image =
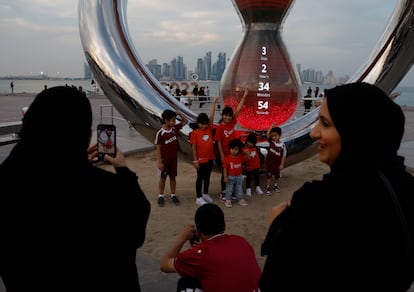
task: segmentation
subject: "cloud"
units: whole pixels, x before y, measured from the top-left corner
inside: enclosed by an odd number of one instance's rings
[[[302,68],[310,67],[326,72],[331,69],[338,75],[352,75],[368,57],[383,31],[396,2],[387,0],[322,0],[318,1],[295,1],[283,25],[282,37],[294,62],[302,64]],[[207,51],[211,51],[214,60],[219,52],[226,52],[228,59],[241,38],[242,32],[241,21],[231,0],[127,0],[127,19],[130,35],[141,58],[146,62],[152,59],[158,59],[159,63],[168,62],[179,55],[184,57],[184,61],[190,70],[194,68],[197,58],[203,57]],[[80,40],[78,26],[78,1],[56,0],[14,0],[0,3],[0,29],[1,35],[0,76],[11,74],[24,74],[41,69],[45,72],[61,72],[71,77],[82,76],[85,58]]]

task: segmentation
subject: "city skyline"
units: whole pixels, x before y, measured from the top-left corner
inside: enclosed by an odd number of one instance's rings
[[[157,58],[151,60],[146,64],[156,79],[160,81],[186,81],[194,79],[191,75],[195,73],[198,75],[196,80],[204,81],[208,80],[217,81],[221,80],[221,76],[224,71],[225,67],[220,71],[220,79],[213,78],[200,78],[199,72],[197,72],[197,67],[192,70],[188,69],[183,56],[178,56],[168,63],[166,62],[159,64]],[[326,84],[337,84],[346,82],[350,75],[336,76],[332,69],[327,72],[321,71],[320,69],[311,67],[301,70],[301,64],[296,64],[296,69],[300,79],[299,81],[303,84],[308,83],[321,84],[319,85],[325,84],[324,79],[328,76],[329,80]],[[10,75],[0,76],[0,79],[40,79],[65,80],[88,79],[94,79],[92,78],[88,63],[85,60],[84,65],[84,69],[82,75],[73,77],[65,76],[50,76],[45,73],[29,75]],[[164,66],[165,64],[172,65],[176,59],[181,59],[183,67],[187,69],[184,75],[180,78],[170,78],[170,76],[158,76],[154,70],[150,65]],[[226,52],[220,52],[220,54],[226,56]],[[205,55],[212,54],[209,50]],[[306,73],[306,77],[302,76]],[[214,61],[213,67],[216,63]],[[199,60],[204,58],[200,57]]]
[[[331,70],[341,76],[348,74],[352,76],[366,61],[383,31],[397,1],[380,0],[350,1],[328,0],[318,1],[295,1],[283,25],[282,36],[294,64],[302,64],[303,68],[316,67],[325,72]],[[184,56],[189,69],[196,67],[197,57],[204,54],[208,47],[214,55],[223,50],[229,59],[240,39],[242,30],[241,22],[231,1],[195,0],[176,0],[172,6],[170,1],[130,0],[128,4],[127,15],[130,36],[141,59],[147,63],[155,56],[162,56],[162,62],[168,62],[178,55]],[[85,58],[79,36],[78,13],[78,1],[26,0],[14,0],[0,3],[0,29],[2,36],[0,62],[0,76],[11,75],[47,74],[49,76],[77,77],[82,75]],[[404,80],[406,84],[414,84],[414,70],[411,69]]]
[[[202,80],[220,80],[229,59],[227,59],[223,69],[221,72],[215,72],[214,67],[220,60],[220,55],[226,57],[226,52],[220,52],[217,57],[217,62],[213,62],[211,51],[207,51],[206,55],[197,59],[197,63],[198,67],[194,68],[194,70],[188,69],[184,61],[184,56],[178,56],[169,62],[163,62],[159,63],[157,58],[152,59],[146,64],[149,69],[157,80],[162,81],[185,80],[189,80],[193,79],[191,75],[195,73],[197,75],[197,79]],[[350,78],[349,73],[342,76],[336,76],[333,70],[329,69],[328,72],[323,72],[322,70],[311,67],[301,69],[301,64],[296,64],[296,70],[300,78],[301,83],[331,84],[345,83]],[[169,71],[169,66],[173,66],[177,59],[181,60],[178,63],[187,69],[185,76],[181,76],[180,78],[172,78],[169,72],[165,73],[165,71]],[[205,76],[199,72],[199,69],[206,69]],[[213,69],[213,75],[209,75],[210,73],[207,68]],[[210,66],[204,64],[200,64],[200,61],[210,63]],[[220,78],[214,78],[216,73]],[[208,78],[202,78],[206,76]]]

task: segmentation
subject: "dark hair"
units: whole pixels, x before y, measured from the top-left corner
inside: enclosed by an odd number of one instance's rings
[[[81,92],[76,88],[65,86],[56,86],[40,92],[35,98],[24,115],[22,129],[20,133],[22,143],[33,143],[32,147],[39,147],[44,148],[44,144],[52,142],[63,145],[58,143],[67,143],[68,136],[66,131],[71,131],[71,140],[77,142],[71,145],[71,149],[85,153],[90,141],[92,122],[92,111],[90,102],[86,95]]]
[[[209,203],[203,205],[198,208],[195,214],[195,224],[197,229],[202,233],[207,236],[219,234],[224,232],[225,228],[224,214],[222,210],[218,205]]]
[[[172,110],[169,109],[165,110],[164,111],[162,114],[162,119],[161,123],[164,124],[165,124],[166,119],[168,121],[175,117],[176,117],[176,112]]]
[[[280,127],[275,127],[271,129],[270,133],[278,133],[280,137],[282,133],[282,131]]]
[[[239,148],[239,153],[240,153],[244,145],[242,141],[238,138],[233,138],[235,139],[230,140],[228,146],[228,150],[233,149],[237,147]]]
[[[209,124],[210,120],[207,114],[205,113],[200,113],[197,118],[197,123],[204,124]]]
[[[233,116],[234,114],[233,109],[229,106],[225,106],[222,111],[222,115],[224,115]]]
[[[247,143],[247,142],[251,142],[254,146],[257,142],[257,135],[254,133],[249,133],[247,137],[246,138],[246,145]]]

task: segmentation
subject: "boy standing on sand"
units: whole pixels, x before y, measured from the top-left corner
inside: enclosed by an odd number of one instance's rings
[[[267,185],[265,189],[265,193],[270,196],[271,192],[271,188],[270,186],[272,177],[274,177],[274,183],[272,189],[276,192],[280,192],[279,186],[276,184],[281,176],[281,171],[284,167],[287,151],[285,145],[280,139],[282,133],[281,128],[276,126],[276,123],[273,122],[267,132],[267,137],[269,145],[268,153],[266,157],[266,179]]]
[[[156,134],[155,142],[156,146],[156,152],[159,180],[159,186],[158,206],[163,207],[165,202],[164,192],[166,180],[168,175],[170,181],[171,199],[174,204],[179,205],[179,200],[176,194],[176,182],[178,157],[177,153],[179,149],[178,135],[181,128],[189,121],[183,116],[181,112],[177,112],[167,109],[162,114],[162,126]],[[181,118],[181,122],[176,124],[176,117],[178,114]]]
[[[229,106],[225,106],[222,111],[222,117],[221,121],[217,127],[214,139],[216,141],[217,145],[220,155],[221,162],[223,162],[225,156],[230,155],[228,145],[231,140],[235,138],[235,127],[237,123],[237,119],[240,112],[247,96],[248,92],[248,88],[245,89],[244,93],[236,109],[233,114],[233,109]],[[221,190],[220,199],[225,202],[225,196],[226,184],[224,181],[224,176],[222,171],[221,182]]]

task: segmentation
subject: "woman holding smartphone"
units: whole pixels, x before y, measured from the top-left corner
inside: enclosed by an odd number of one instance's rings
[[[46,89],[37,95],[24,116],[20,140],[0,167],[0,176],[2,180],[2,190],[0,194],[0,275],[8,291],[140,291],[140,287],[135,259],[137,250],[144,242],[147,223],[150,211],[150,205],[138,182],[137,175],[127,167],[123,153],[118,149],[115,156],[105,155],[104,159],[113,165],[115,172],[106,171],[91,164],[91,160],[97,156],[97,145],[89,147],[91,140],[92,112],[90,103],[84,94],[73,88],[61,86]]]

